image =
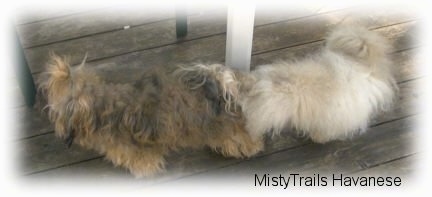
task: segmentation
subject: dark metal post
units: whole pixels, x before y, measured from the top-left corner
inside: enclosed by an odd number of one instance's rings
[[[176,6],[176,32],[177,38],[181,38],[186,36],[187,34],[187,12],[185,8],[186,7],[180,6]]]
[[[25,101],[28,106],[33,106],[35,102],[36,90],[33,78],[30,70],[27,63],[22,46],[17,33],[15,29],[13,37],[14,36],[15,39],[15,65],[13,65],[16,75],[18,79],[18,84],[23,94]]]

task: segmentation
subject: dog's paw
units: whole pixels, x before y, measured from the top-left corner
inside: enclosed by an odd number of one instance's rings
[[[263,140],[259,139],[260,140],[252,140],[248,137],[244,138],[235,138],[235,137],[231,139],[227,139],[222,142],[220,146],[215,148],[215,151],[220,153],[226,157],[243,158],[248,158],[253,156],[263,150],[264,146]]]
[[[161,173],[165,171],[165,163],[163,159],[159,159],[153,160],[147,159],[143,158],[145,159],[140,159],[133,161],[132,161],[130,166],[128,166],[129,171],[136,177],[134,178],[150,177]]]
[[[138,146],[131,144],[125,143],[121,143],[116,146],[112,146],[107,149],[106,155],[106,159],[110,160],[115,166],[119,166],[123,167],[127,169],[137,178],[150,176],[163,172],[165,167],[164,150],[159,147],[152,146],[146,147]]]

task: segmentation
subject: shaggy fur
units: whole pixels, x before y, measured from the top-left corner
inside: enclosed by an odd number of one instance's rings
[[[104,155],[117,166],[128,168],[136,177],[152,175],[163,170],[165,163],[164,158],[170,151],[174,151],[184,148],[201,148],[207,146],[226,156],[239,158],[250,157],[263,149],[262,139],[252,139],[245,129],[245,121],[240,113],[223,110],[229,106],[224,103],[232,103],[232,100],[221,101],[226,93],[219,90],[220,84],[208,78],[182,71],[189,68],[184,66],[175,73],[176,68],[162,67],[156,67],[149,71],[144,73],[140,80],[133,85],[108,83],[92,69],[85,67],[83,62],[80,66],[72,68],[66,59],[53,55],[50,63],[48,64],[45,79],[40,85],[41,92],[45,94],[50,121],[54,123],[56,136],[66,140],[69,145],[75,143],[87,148],[95,150]]]
[[[327,36],[326,45],[319,53],[297,61],[282,61],[267,65],[260,66],[250,73],[242,73],[225,68],[212,68],[221,70],[221,76],[213,78],[223,84],[222,89],[230,94],[228,100],[233,101],[242,111],[246,119],[246,127],[249,133],[255,138],[259,138],[264,134],[271,131],[278,133],[286,128],[293,128],[304,133],[316,142],[323,143],[338,139],[345,139],[365,130],[371,118],[379,112],[388,108],[393,102],[397,88],[393,74],[391,61],[388,56],[390,45],[387,40],[376,33],[360,27],[345,26],[337,28]],[[209,69],[195,67],[196,72],[202,72]]]
[[[322,143],[338,139],[344,139],[365,130],[371,118],[379,112],[388,108],[393,102],[397,89],[392,70],[392,64],[388,56],[390,46],[384,38],[377,34],[360,27],[339,27],[328,35],[326,45],[319,53],[298,61],[282,61],[269,65],[260,66],[250,73],[241,73],[220,65],[202,65],[175,67],[156,67],[144,74],[135,85],[109,83],[93,70],[84,66],[84,62],[76,68],[71,68],[66,60],[54,55],[47,68],[46,79],[39,85],[46,98],[50,120],[54,123],[56,135],[70,144],[75,143],[102,153],[115,164],[127,168],[137,177],[151,175],[164,169],[164,158],[169,152],[185,148],[201,148],[207,146],[224,155],[240,158],[252,156],[263,149],[263,134],[270,132],[278,133],[287,128],[293,128],[304,133],[316,142]]]

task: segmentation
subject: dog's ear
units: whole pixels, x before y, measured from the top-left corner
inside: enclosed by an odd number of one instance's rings
[[[213,110],[217,115],[221,113],[222,110],[221,105],[221,98],[219,89],[217,83],[214,79],[208,78],[205,82],[203,86],[204,95],[210,102]]]

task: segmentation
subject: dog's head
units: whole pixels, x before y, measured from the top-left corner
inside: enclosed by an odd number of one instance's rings
[[[91,86],[89,86],[89,83],[97,82],[97,77],[90,72],[84,69],[84,61],[80,66],[73,68],[70,66],[69,59],[52,54],[41,82],[40,83],[39,89],[45,98],[47,103],[45,109],[47,109],[50,120],[54,123],[56,135],[67,140],[68,145],[72,144],[75,130],[86,131],[87,132],[93,128],[93,115],[92,108],[94,101],[94,97],[89,94]]]

